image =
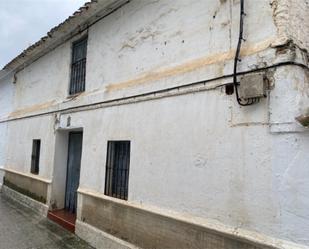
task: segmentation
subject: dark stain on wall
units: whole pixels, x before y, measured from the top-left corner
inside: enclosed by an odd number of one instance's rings
[[[46,204],[47,190],[47,184],[34,179],[22,176],[12,173],[6,172],[3,180],[3,184],[8,187],[16,191],[29,197],[42,203]]]
[[[199,249],[201,248],[206,249],[266,249],[265,246],[253,245],[246,241],[240,241],[234,238],[224,234],[220,234],[201,226],[181,221],[161,215],[123,204],[111,201],[84,195],[83,198],[82,215],[81,219],[85,222],[114,236],[136,245],[142,248],[169,248],[188,249],[186,248]]]

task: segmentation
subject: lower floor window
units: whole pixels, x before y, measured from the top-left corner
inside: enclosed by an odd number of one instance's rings
[[[38,139],[34,139],[33,141],[32,148],[31,165],[31,173],[35,174],[39,174],[39,169],[40,151],[41,141]]]
[[[106,170],[105,185],[105,195],[111,196],[117,198],[127,200],[128,198],[128,181],[129,175],[130,153],[130,141],[108,141],[107,148]]]

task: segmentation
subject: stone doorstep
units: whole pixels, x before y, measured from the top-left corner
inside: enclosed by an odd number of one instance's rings
[[[76,215],[69,213],[69,212],[62,209],[63,210],[57,210],[49,211],[47,217],[54,222],[58,224],[69,231],[73,233],[75,233],[75,229]]]

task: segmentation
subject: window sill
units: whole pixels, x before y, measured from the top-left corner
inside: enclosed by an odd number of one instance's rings
[[[76,99],[77,98],[85,92],[85,91],[81,92],[75,94],[69,95],[67,96],[65,101],[64,102],[70,101]]]

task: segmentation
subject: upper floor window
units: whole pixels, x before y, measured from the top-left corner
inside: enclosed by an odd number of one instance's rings
[[[70,89],[69,91],[70,95],[85,91],[85,86],[86,66],[87,44],[87,37],[74,43],[73,42],[72,53],[71,75],[70,85]]]

